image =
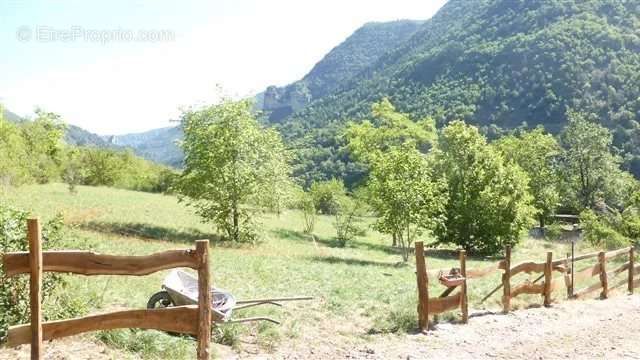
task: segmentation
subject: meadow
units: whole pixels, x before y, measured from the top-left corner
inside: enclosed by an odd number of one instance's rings
[[[258,323],[221,326],[215,333],[216,342],[232,347],[237,352],[266,352],[297,342],[309,343],[310,339],[332,333],[337,336],[375,341],[377,336],[415,331],[417,318],[416,308],[417,300],[414,262],[402,263],[399,251],[391,247],[389,238],[369,228],[360,237],[341,248],[336,240],[331,217],[319,216],[313,236],[302,233],[303,224],[302,215],[294,210],[288,210],[279,215],[265,213],[261,217],[262,241],[254,245],[246,244],[239,245],[218,241],[214,229],[172,196],[98,187],[79,186],[77,194],[70,194],[65,184],[23,186],[8,191],[0,198],[15,207],[27,210],[45,220],[61,212],[68,227],[66,248],[87,249],[107,254],[142,255],[168,249],[191,247],[196,239],[209,239],[213,242],[211,263],[214,286],[229,290],[239,299],[304,295],[313,296],[315,300],[288,304],[281,308],[262,307],[238,312],[237,317],[265,315],[281,320],[281,325]],[[151,295],[159,290],[166,271],[145,277],[67,277],[67,285],[62,291],[70,292],[86,305],[89,313],[124,308],[143,308]],[[137,358],[191,358],[195,347],[190,337],[172,336],[155,331],[119,330],[94,335],[107,344],[127,351]],[[512,263],[527,260],[544,261],[546,251],[553,251],[556,259],[570,251],[570,244],[526,238],[513,250]],[[501,290],[482,304],[479,300],[500,283],[500,273],[469,283],[469,299],[471,312],[484,309],[499,311]],[[427,268],[449,268],[459,266],[455,249],[438,248],[427,251]],[[541,296],[524,296],[514,300],[514,308],[541,304]],[[469,257],[467,268],[480,268],[498,259]],[[454,313],[441,317],[439,321],[454,321],[459,317]],[[576,250],[581,253],[593,250],[580,242]],[[433,294],[441,292],[443,288],[432,280]],[[555,294],[560,301],[566,298],[563,289]],[[364,224],[370,224],[373,219],[365,219]]]

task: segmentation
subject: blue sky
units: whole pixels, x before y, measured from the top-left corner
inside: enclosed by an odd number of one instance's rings
[[[228,95],[239,97],[253,95],[269,85],[283,85],[300,78],[329,51],[365,22],[404,19],[429,19],[447,0],[397,0],[393,1],[337,0],[307,1],[296,0],[162,1],[31,1],[5,0],[0,3],[0,103],[20,115],[29,116],[36,106],[58,113],[68,122],[101,134],[117,134],[141,131],[170,125],[169,120],[178,118],[182,108],[192,105],[216,102],[218,93],[216,89],[219,84]]]

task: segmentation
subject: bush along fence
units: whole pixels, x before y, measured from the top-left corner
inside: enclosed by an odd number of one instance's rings
[[[418,298],[418,324],[421,331],[426,333],[429,323],[429,316],[460,308],[463,323],[468,323],[468,303],[467,290],[468,282],[487,276],[497,271],[502,271],[502,282],[483,298],[483,302],[502,288],[503,293],[502,298],[503,311],[507,314],[511,309],[511,299],[523,294],[540,294],[543,298],[543,306],[550,306],[552,291],[565,286],[568,299],[583,299],[600,290],[600,298],[605,299],[609,296],[609,291],[627,284],[628,293],[633,293],[634,289],[640,285],[640,279],[634,279],[634,275],[640,274],[640,265],[635,265],[633,246],[607,252],[596,252],[575,256],[573,246],[572,253],[554,261],[552,252],[547,252],[545,262],[525,261],[512,266],[510,246],[505,249],[505,258],[487,267],[480,269],[466,269],[466,254],[464,250],[459,251],[460,268],[427,270],[423,241],[417,241],[415,245]],[[429,297],[429,279],[437,279],[446,289],[439,297]],[[513,277],[521,273],[536,273],[541,274],[532,282],[527,280],[519,284],[512,284]],[[628,261],[607,272],[607,261],[627,255]],[[578,290],[574,289],[574,285],[597,276],[599,280],[591,285]],[[578,270],[575,266],[587,259],[597,259],[597,263]],[[611,283],[618,275],[627,273],[627,278]],[[552,278],[555,272],[562,274],[562,277]],[[459,289],[454,295],[449,295]]]
[[[103,255],[85,251],[41,251],[41,228],[38,219],[28,219],[29,252],[4,253],[3,263],[7,276],[14,276],[18,274],[30,274],[30,298],[31,320],[30,324],[9,327],[7,346],[12,347],[27,343],[31,343],[31,359],[42,359],[42,341],[70,336],[91,331],[127,328],[155,329],[164,331],[189,334],[197,336],[197,358],[201,360],[210,358],[210,338],[212,322],[220,321],[225,317],[210,306],[211,302],[209,263],[209,240],[196,240],[196,248],[187,250],[171,250],[147,256],[121,256]],[[42,322],[41,303],[42,272],[59,272],[86,275],[128,275],[141,276],[178,267],[187,267],[198,271],[199,305],[180,306],[158,309],[128,310],[59,321]]]

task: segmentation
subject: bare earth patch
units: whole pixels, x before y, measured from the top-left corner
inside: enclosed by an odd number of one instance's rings
[[[44,342],[43,358],[49,360],[86,360],[137,359],[137,357],[110,348],[99,342],[92,339],[90,335],[85,335],[59,339],[49,342]],[[13,349],[8,349],[0,348],[0,360],[23,360],[30,359],[30,345],[23,345]]]
[[[302,334],[297,345],[284,344],[273,354],[262,358],[293,359],[471,359],[556,359],[560,358],[583,359],[640,359],[640,339],[637,335],[640,331],[640,297],[619,295],[607,300],[567,301],[554,305],[550,308],[539,307],[515,311],[507,315],[473,312],[468,325],[447,323],[441,323],[427,335],[416,334],[397,336],[375,336],[347,339],[329,329],[319,328],[315,334]]]

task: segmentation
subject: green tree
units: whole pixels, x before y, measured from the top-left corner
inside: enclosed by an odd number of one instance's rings
[[[446,190],[443,182],[435,179],[426,152],[430,149],[435,138],[435,126],[430,119],[414,122],[405,114],[398,112],[386,98],[372,106],[373,122],[367,120],[361,124],[350,124],[345,133],[349,141],[349,148],[356,157],[367,164],[370,170],[367,186],[369,202],[378,217],[375,226],[378,231],[392,235],[393,246],[401,245],[403,260],[408,261],[410,247],[415,238],[424,232],[434,229],[442,220],[443,206],[446,200]]]
[[[438,227],[436,233],[439,242],[456,244],[470,251],[485,254],[495,254],[502,250],[505,245],[513,245],[517,243],[521,234],[530,224],[534,210],[531,204],[532,198],[528,191],[528,178],[519,166],[512,163],[505,163],[500,153],[486,143],[486,139],[481,135],[476,127],[468,125],[461,121],[454,121],[442,130],[436,155],[438,170],[444,177],[448,188],[449,197],[445,209],[445,220],[442,226]]]
[[[561,153],[561,149],[557,141],[552,135],[544,133],[543,128],[537,128],[531,131],[522,132],[517,136],[511,135],[503,137],[495,144],[507,161],[513,161],[524,170],[529,178],[529,188],[534,200],[533,205],[535,206],[540,227],[544,228],[546,219],[554,212],[560,201],[559,188],[558,190],[559,176],[556,166],[557,159]]]
[[[587,119],[587,114],[570,111],[568,113],[569,123],[561,135],[561,142],[565,149],[562,166],[565,194],[573,206],[579,210],[593,208],[599,201],[604,200],[611,205],[620,201],[615,194],[620,194],[620,184],[618,180],[623,176],[619,166],[621,159],[611,153],[612,136],[607,129]]]
[[[390,234],[401,249],[403,260],[408,261],[411,245],[415,239],[425,231],[429,232],[442,225],[444,220],[443,215],[447,197],[446,187],[443,181],[435,176],[426,156],[409,145],[405,145],[388,151],[370,164],[371,168],[368,184],[370,204],[378,216],[375,227],[380,232]]]
[[[382,156],[387,151],[407,143],[424,153],[428,151],[437,138],[435,126],[435,122],[431,118],[426,118],[419,121],[413,121],[408,115],[397,111],[388,99],[384,98],[379,102],[372,105],[371,110],[374,120],[366,120],[359,124],[350,123],[345,131],[350,151],[360,160],[366,163],[374,161],[376,157]]]
[[[285,147],[279,136],[272,130],[265,130],[270,132],[274,139],[270,143],[269,154],[279,154],[279,156],[266,156],[263,183],[264,193],[258,199],[259,205],[275,213],[279,216],[283,210],[293,204],[295,193],[295,186],[292,180],[290,163],[291,159],[290,153]]]
[[[25,142],[17,125],[11,123],[3,118],[4,111],[0,105],[0,186],[5,185],[19,185],[29,181],[30,177],[29,169],[25,165],[24,159],[27,159],[27,151]]]
[[[27,158],[25,159],[31,175],[38,183],[46,183],[56,178],[60,175],[60,170],[62,161],[63,139],[66,126],[62,122],[59,115],[36,108],[36,118],[32,121],[27,121],[21,124],[20,128],[26,147],[26,152]]]
[[[274,130],[261,128],[252,112],[252,103],[248,101],[237,101],[224,100],[221,104],[185,112],[182,118],[182,126],[184,133],[183,149],[185,153],[185,168],[175,185],[175,190],[190,204],[196,208],[199,215],[210,221],[231,241],[252,241],[257,238],[251,209],[243,205],[248,203],[259,204],[263,203],[263,196],[275,188],[274,178],[283,178],[282,174],[274,175],[271,165],[275,163],[281,164],[279,171],[287,175],[289,171],[280,136]]]

